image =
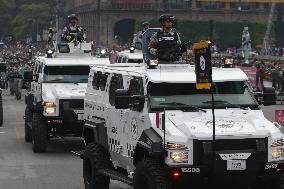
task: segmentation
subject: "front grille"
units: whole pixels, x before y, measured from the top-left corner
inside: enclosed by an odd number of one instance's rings
[[[216,140],[215,143],[215,150],[216,152],[221,151],[242,151],[249,150],[255,152],[266,152],[268,147],[268,139],[266,138],[258,139],[252,138],[254,139],[228,139]],[[213,150],[212,141],[206,141],[194,140],[194,163],[197,164],[204,164],[202,163],[207,160],[205,159],[210,157],[207,156],[212,156],[213,154]]]
[[[75,109],[83,109],[84,107],[84,99],[65,99],[67,100],[63,99],[65,100],[59,100],[59,113],[62,114],[64,110]]]

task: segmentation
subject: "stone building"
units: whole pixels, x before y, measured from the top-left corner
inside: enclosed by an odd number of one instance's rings
[[[248,0],[65,0],[65,7],[67,14],[75,13],[79,18],[80,25],[87,29],[87,33],[89,40],[94,40],[98,42],[103,42],[110,43],[116,35],[121,36],[124,40],[133,34],[135,21],[140,21],[156,19],[165,12],[170,12],[175,15],[178,19],[185,20],[197,20],[204,21],[213,20],[225,22],[238,21],[245,21],[262,23],[266,23],[268,19],[271,5],[263,0],[251,0],[252,3],[244,3]],[[278,14],[275,14],[273,18],[275,20]],[[283,22],[282,12],[280,18]],[[279,8],[284,5],[279,4]]]

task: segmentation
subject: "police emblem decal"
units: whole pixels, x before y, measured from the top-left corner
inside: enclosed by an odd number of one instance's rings
[[[200,67],[202,71],[204,71],[206,67],[205,60],[205,59],[202,55],[200,58]]]

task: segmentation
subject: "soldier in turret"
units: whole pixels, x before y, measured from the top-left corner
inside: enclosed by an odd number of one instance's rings
[[[175,20],[174,16],[170,15],[161,15],[159,21],[160,22],[162,27],[160,31],[154,33],[150,40],[148,47],[149,52],[150,56],[149,58],[156,58],[159,60],[166,62],[173,62],[180,61],[182,53],[186,51],[186,47],[183,44],[178,33],[173,29],[173,25]]]
[[[73,14],[68,16],[69,25],[63,29],[62,37],[62,41],[69,43],[78,41],[79,42],[83,41],[84,37],[83,29],[77,25],[78,19],[75,14]]]

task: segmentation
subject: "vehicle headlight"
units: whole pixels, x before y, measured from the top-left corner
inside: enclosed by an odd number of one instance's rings
[[[187,145],[172,143],[167,143],[167,148],[170,150],[186,150],[189,149],[185,146]]]
[[[170,152],[170,159],[175,163],[188,163],[188,152],[182,151],[177,151],[175,152]]]
[[[46,107],[56,107],[56,104],[53,102],[45,102],[42,104]]]
[[[284,158],[284,139],[276,139],[278,140],[273,140],[270,147],[271,147],[271,155],[272,159],[275,159]]]
[[[45,112],[48,114],[54,114],[56,110],[56,104],[53,102],[44,102],[43,104]]]
[[[56,110],[56,108],[54,107],[45,107],[45,112],[48,114],[54,114]]]

